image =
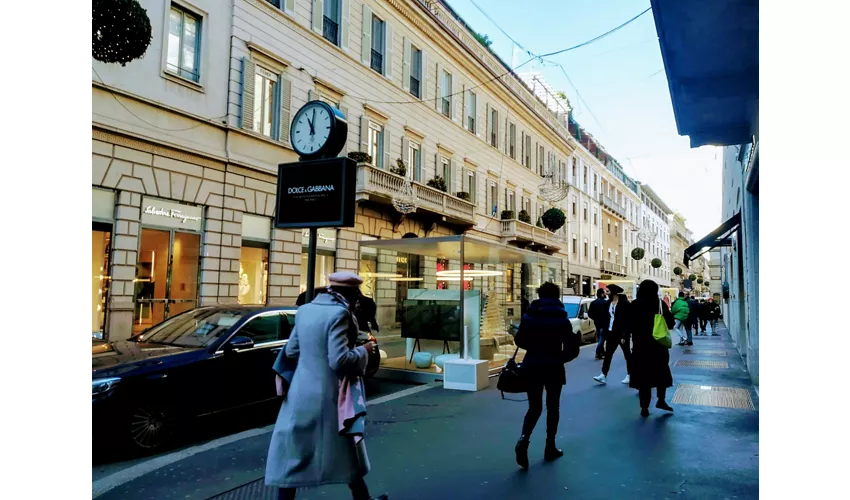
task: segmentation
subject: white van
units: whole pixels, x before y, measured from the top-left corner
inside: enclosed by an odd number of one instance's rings
[[[584,342],[595,342],[596,332],[596,328],[593,321],[588,316],[590,304],[594,299],[573,295],[564,295],[562,299],[574,331],[580,333],[581,340]]]

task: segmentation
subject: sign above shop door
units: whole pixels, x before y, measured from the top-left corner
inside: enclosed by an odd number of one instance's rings
[[[141,221],[142,225],[156,226],[168,227],[174,229],[198,232],[202,231],[202,222],[203,208],[150,197],[142,197]]]

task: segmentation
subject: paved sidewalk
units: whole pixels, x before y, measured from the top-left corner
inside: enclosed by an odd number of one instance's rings
[[[620,383],[626,372],[622,355],[616,354],[606,387],[596,384],[591,377],[599,373],[601,362],[593,359],[593,347],[582,349],[581,356],[567,366],[568,382],[562,396],[558,443],[566,455],[552,464],[542,461],[545,416],[541,418],[530,448],[531,469],[526,473],[518,470],[512,453],[527,403],[502,401],[492,379],[490,390],[468,393],[431,389],[370,408],[367,441],[373,471],[366,478],[374,494],[388,491],[392,499],[572,498],[590,499],[758,499],[758,399],[725,327],[719,327],[721,337],[696,337],[692,348],[672,347],[671,362],[676,387],[667,391],[676,413],[669,416],[651,406],[651,417],[640,418],[637,392]],[[272,490],[261,486],[269,434],[261,434],[201,453],[124,484],[97,498],[120,499],[216,498],[221,500],[275,498]],[[299,492],[299,499],[350,499],[346,486],[337,486]],[[691,403],[708,396],[723,404],[743,406],[751,397],[752,409],[675,403],[674,398]],[[688,367],[679,361],[705,361],[726,363],[727,367]]]

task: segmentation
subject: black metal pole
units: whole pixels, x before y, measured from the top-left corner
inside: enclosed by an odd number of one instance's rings
[[[317,244],[317,228],[309,228],[309,242],[307,260],[307,276],[306,303],[310,303],[314,298],[316,262]]]

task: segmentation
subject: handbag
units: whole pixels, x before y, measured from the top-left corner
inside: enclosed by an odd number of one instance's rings
[[[502,394],[502,399],[504,399],[504,393],[523,393],[527,392],[527,383],[521,372],[521,367],[517,364],[515,360],[519,347],[517,347],[514,354],[506,363],[498,379],[497,388]]]
[[[653,338],[662,345],[669,349],[672,347],[672,338],[663,314],[663,307],[661,299],[659,297],[659,312],[654,317]]]

